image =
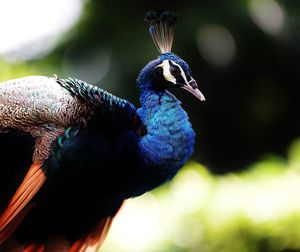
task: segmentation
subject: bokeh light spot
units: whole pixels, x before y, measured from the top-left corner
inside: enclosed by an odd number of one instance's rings
[[[30,60],[35,58],[39,58],[47,54],[53,50],[61,35],[71,28],[78,20],[80,16],[84,2],[84,0],[28,0],[24,1],[20,0],[4,0],[0,2],[0,30],[1,34],[0,47],[0,53],[6,60],[15,62],[16,61]]]
[[[198,31],[197,36],[198,48],[202,56],[210,63],[216,66],[224,66],[228,64],[233,58],[236,52],[236,47],[234,39],[230,32],[222,26],[218,25],[206,25],[208,26],[201,27]]]
[[[270,0],[251,0],[250,2],[250,6],[249,13],[250,11],[250,16],[254,23],[262,30],[267,33],[274,35],[278,34],[281,31],[284,26],[285,20],[285,14],[283,9],[276,1]]]
[[[64,59],[62,65],[63,73],[67,76],[72,76],[78,79],[82,79],[89,83],[98,84],[105,76],[109,70],[111,62],[111,58],[112,56],[110,50],[103,48],[88,48],[82,52],[78,53],[76,50],[71,47],[67,51],[64,56]],[[101,88],[106,88],[104,84],[101,84]]]

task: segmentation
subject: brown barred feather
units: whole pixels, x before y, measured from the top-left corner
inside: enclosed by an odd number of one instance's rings
[[[40,76],[33,76],[7,81],[0,85],[0,132],[13,128],[19,129],[29,133],[36,139],[36,146],[33,158],[33,162],[37,163],[41,163],[49,156],[50,150],[50,145],[54,139],[64,132],[65,128],[74,123],[84,123],[92,116],[93,112],[90,106],[57,83],[56,79]]]

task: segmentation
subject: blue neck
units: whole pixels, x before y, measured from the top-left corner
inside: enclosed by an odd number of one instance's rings
[[[179,101],[171,94],[167,91],[155,91],[148,87],[148,85],[144,85],[141,89],[141,108],[137,111],[141,117],[143,122],[147,127],[147,133],[141,140],[139,144],[141,155],[147,165],[148,164],[161,174],[158,175],[162,181],[157,181],[158,185],[172,178],[177,172],[186,162],[193,152],[195,134],[189,121],[186,113],[182,108]]]

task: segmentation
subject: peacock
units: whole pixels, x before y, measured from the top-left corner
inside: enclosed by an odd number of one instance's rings
[[[141,71],[137,79],[137,84],[140,91],[140,108],[136,108],[133,104],[100,88],[74,78],[61,79],[57,77],[32,76],[7,81],[0,84],[0,160],[1,164],[0,191],[0,251],[22,251],[31,252],[54,251],[96,251],[104,241],[114,217],[126,200],[140,195],[159,186],[167,181],[171,180],[192,154],[195,141],[195,135],[187,114],[183,109],[179,100],[167,90],[179,88],[185,89],[202,101],[205,99],[192,76],[189,65],[178,56],[171,52],[175,25],[177,18],[175,14],[166,11],[146,12],[145,21],[150,25],[149,32],[160,54],[157,58],[148,63]]]

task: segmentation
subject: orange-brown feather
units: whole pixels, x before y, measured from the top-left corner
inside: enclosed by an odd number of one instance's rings
[[[111,216],[103,219],[99,221],[95,228],[87,235],[81,239],[74,242],[68,252],[82,252],[86,251],[91,252],[95,252],[100,248],[107,236],[115,216]],[[122,204],[120,207],[121,208]]]
[[[31,208],[28,204],[33,197],[39,190],[45,181],[46,177],[42,169],[40,164],[32,164],[23,181],[16,192],[13,196],[8,206],[5,210],[0,217],[0,245],[10,236],[22,221],[30,209]]]

